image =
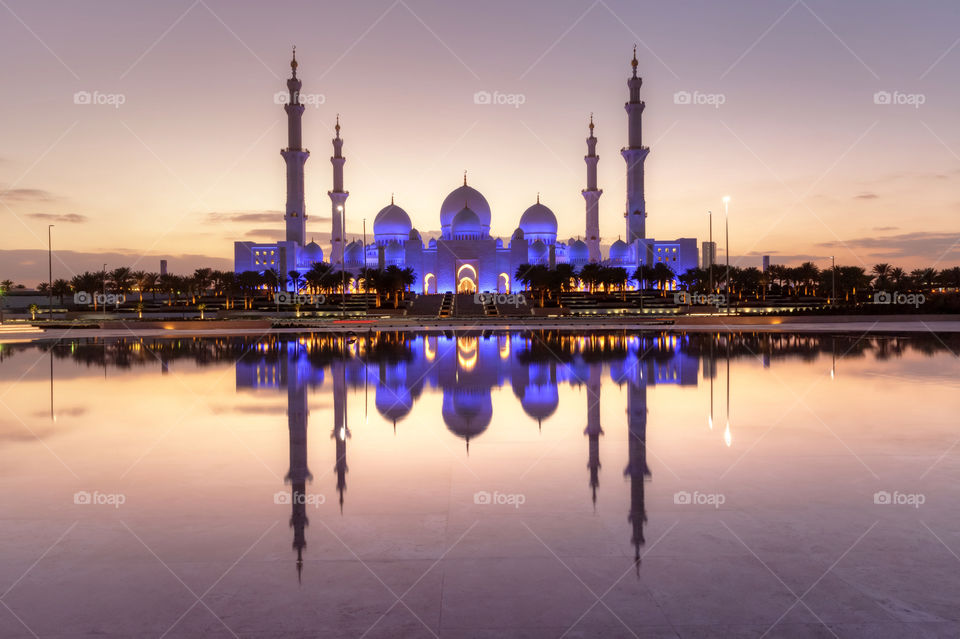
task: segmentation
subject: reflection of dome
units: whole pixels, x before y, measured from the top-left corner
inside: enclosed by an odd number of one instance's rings
[[[362,264],[364,260],[362,243],[357,241],[349,242],[344,250],[344,261],[349,264]]]
[[[618,262],[627,260],[628,246],[624,241],[618,239],[610,246],[609,257],[610,261]]]
[[[548,259],[548,249],[546,244],[542,240],[538,239],[532,244],[530,246],[528,253],[528,260],[530,264],[535,264],[546,263]]]
[[[303,248],[302,261],[305,265],[309,265],[315,262],[322,262],[323,258],[323,252],[321,247],[316,242],[312,241]]]
[[[476,213],[484,232],[489,233],[491,214],[489,205],[480,192],[469,186],[465,185],[456,189],[449,194],[441,205],[440,219],[442,231],[446,235],[450,234],[450,229],[454,216],[464,208],[468,208]]]
[[[539,421],[550,416],[555,412],[559,402],[557,383],[552,378],[551,366],[543,364],[531,363],[528,369],[528,385],[524,388],[521,403],[524,412],[533,418]]]
[[[589,251],[586,243],[580,240],[575,240],[569,244],[568,261],[571,263],[575,263],[586,262],[589,258]]]
[[[449,430],[459,436],[468,440],[479,435],[486,430],[492,418],[492,405],[490,393],[486,390],[459,387],[444,392],[442,406],[442,417]]]
[[[462,208],[454,217],[451,222],[450,235],[455,239],[477,239],[482,233],[482,228],[480,219],[476,213],[469,208]]]
[[[374,235],[378,242],[383,242],[393,240],[404,241],[408,239],[412,228],[412,224],[408,215],[402,208],[392,203],[380,211],[375,218],[373,223]]]
[[[394,387],[390,386],[378,386],[376,392],[375,405],[379,413],[386,419],[395,423],[403,419],[412,409],[413,400],[409,392],[403,385]]]
[[[527,209],[522,215],[518,226],[523,230],[526,237],[555,241],[557,232],[557,221],[553,212],[547,207],[538,202]]]

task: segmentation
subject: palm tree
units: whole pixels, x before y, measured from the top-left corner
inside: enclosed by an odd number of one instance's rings
[[[661,291],[661,296],[665,296],[666,292],[666,287],[669,282],[673,281],[675,275],[672,269],[668,265],[663,262],[657,262],[650,270],[650,278],[657,284]]]
[[[600,282],[600,273],[603,267],[597,263],[589,263],[582,266],[579,276],[580,280],[590,293],[594,292],[595,288]],[[637,279],[635,275],[633,279]]]
[[[129,291],[133,280],[132,270],[127,267],[119,267],[109,272],[107,279],[113,286],[115,292],[124,296]]]
[[[299,293],[303,286],[304,280],[303,276],[298,270],[292,270],[288,272],[290,282],[293,286],[294,292]]]
[[[872,272],[875,277],[874,280],[874,288],[883,289],[887,287],[889,278],[891,273],[891,266],[887,263],[881,263],[874,265]]]
[[[70,293],[70,282],[64,279],[57,279],[53,281],[52,290],[52,295],[58,296],[60,305],[64,305],[64,296]]]

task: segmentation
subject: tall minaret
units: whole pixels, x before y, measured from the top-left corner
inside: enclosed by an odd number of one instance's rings
[[[304,188],[304,165],[310,153],[302,147],[301,120],[305,106],[298,101],[302,82],[296,76],[298,63],[295,59],[295,46],[291,63],[292,77],[286,81],[290,97],[284,107],[288,117],[288,147],[280,151],[286,163],[287,173],[287,194],[285,220],[286,224],[286,241],[296,242],[301,246],[305,246],[305,224],[306,220]]]
[[[584,157],[587,165],[587,188],[581,192],[586,201],[586,242],[589,253],[589,262],[596,263],[601,261],[599,227],[599,211],[598,204],[602,191],[597,188],[597,165],[600,157],[596,155],[596,146],[597,140],[594,136],[594,128],[593,117],[591,113],[589,128],[590,134],[586,141],[587,142],[588,154]]]
[[[342,226],[342,213],[349,193],[343,190],[343,168],[345,160],[342,154],[343,140],[340,136],[339,114],[338,113],[335,128],[335,137],[332,141],[334,153],[330,160],[333,166],[333,190],[328,192],[332,205],[332,225],[331,236],[332,248],[330,256],[330,263],[334,265],[342,263],[345,242]]]
[[[628,79],[629,99],[625,106],[628,116],[628,146],[621,151],[627,165],[626,237],[625,241],[630,245],[636,240],[645,238],[645,222],[646,212],[644,194],[644,162],[649,152],[649,148],[642,145],[642,114],[646,104],[640,98],[640,89],[643,81],[637,74],[638,64],[635,45],[632,66],[632,77]]]

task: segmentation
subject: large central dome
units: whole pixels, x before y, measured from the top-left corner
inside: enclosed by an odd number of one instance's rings
[[[409,237],[412,227],[411,221],[408,214],[400,207],[392,203],[382,209],[376,216],[373,223],[374,234],[377,242],[385,243],[393,240],[406,241]]]
[[[451,233],[451,226],[453,219],[462,209],[467,208],[476,214],[480,222],[483,234],[489,234],[491,219],[491,214],[489,204],[480,192],[464,184],[453,191],[446,197],[441,206],[440,218],[441,224],[441,230],[444,236],[449,238]]]

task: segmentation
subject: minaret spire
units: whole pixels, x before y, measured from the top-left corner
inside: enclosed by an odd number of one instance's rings
[[[304,165],[310,152],[302,147],[302,126],[301,121],[305,106],[300,103],[299,97],[302,84],[296,75],[298,64],[296,60],[294,47],[291,63],[291,76],[286,83],[290,95],[284,107],[288,120],[288,146],[280,152],[287,165],[287,196],[285,216],[287,242],[294,242],[300,246],[305,245],[305,224],[307,217],[305,211],[304,180]]]
[[[587,167],[587,185],[582,194],[586,202],[586,218],[585,231],[589,262],[596,263],[601,261],[599,227],[599,200],[603,190],[597,189],[597,168],[599,157],[596,153],[596,146],[597,140],[594,133],[593,113],[590,113],[589,136],[586,140],[588,154],[584,157]]]
[[[333,189],[327,193],[331,200],[332,211],[331,220],[331,243],[330,264],[335,267],[342,267],[345,242],[343,223],[343,212],[349,192],[344,191],[343,168],[346,160],[342,153],[343,145],[343,140],[340,135],[341,127],[338,113],[336,117],[335,128],[335,136],[332,141],[333,153],[331,160],[333,171]]]
[[[636,46],[634,46],[634,54],[631,62],[632,76],[628,79],[629,99],[625,106],[628,116],[628,145],[620,151],[627,165],[627,198],[625,215],[626,221],[626,242],[632,246],[637,239],[646,239],[645,228],[646,213],[644,191],[644,163],[650,149],[642,145],[642,114],[646,104],[640,99],[640,89],[642,85],[642,78],[637,75],[638,62],[636,56]]]

